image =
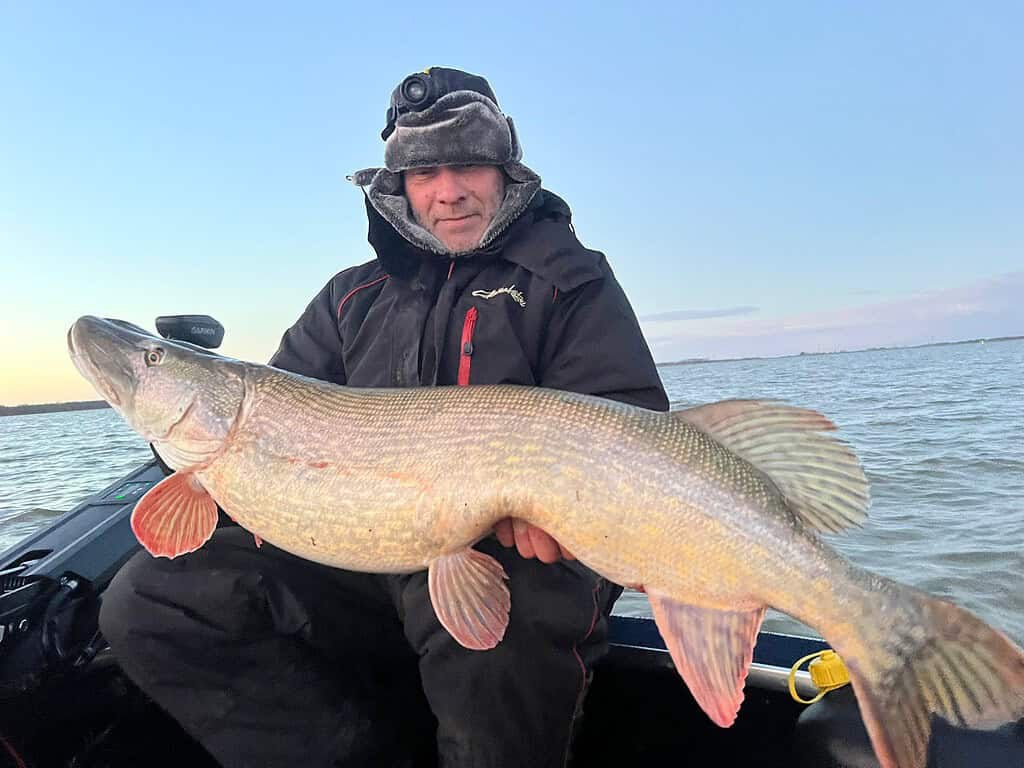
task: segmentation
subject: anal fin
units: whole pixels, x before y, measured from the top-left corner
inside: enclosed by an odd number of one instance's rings
[[[753,650],[766,607],[744,610],[728,611],[705,608],[680,602],[648,590],[656,623],[677,668],[699,705],[718,726],[727,727],[733,723],[744,697],[743,686],[753,655]]]
[[[193,475],[188,472],[178,472],[167,477],[147,492],[137,504],[131,515],[131,527],[140,543],[153,555],[173,558],[200,548],[212,535],[216,528],[218,517],[216,503]]]
[[[491,556],[470,548],[466,548],[438,558],[430,563],[428,578],[429,591],[434,611],[443,627],[464,647],[474,650],[485,650],[495,647],[502,639],[507,628],[510,605],[510,594],[504,582],[507,577],[501,564]]]

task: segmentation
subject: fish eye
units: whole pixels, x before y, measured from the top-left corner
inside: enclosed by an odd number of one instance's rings
[[[145,354],[145,361],[148,367],[158,365],[161,363],[164,356],[164,350],[158,347],[147,351]]]

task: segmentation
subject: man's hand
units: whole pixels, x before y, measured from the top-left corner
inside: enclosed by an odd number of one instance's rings
[[[494,529],[495,534],[501,544],[507,547],[515,545],[520,555],[525,558],[537,558],[545,563],[553,563],[562,558],[569,560],[575,560],[574,555],[562,546],[544,531],[519,518],[505,518],[496,523]]]

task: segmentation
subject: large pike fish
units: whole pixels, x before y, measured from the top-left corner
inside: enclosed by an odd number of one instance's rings
[[[736,717],[762,616],[769,605],[817,629],[845,660],[875,752],[884,768],[924,767],[933,714],[962,727],[992,727],[1024,716],[1024,652],[966,610],[854,567],[823,542],[819,532],[834,532],[863,522],[868,502],[867,481],[854,454],[828,433],[835,427],[817,412],[765,401],[727,401],[672,413],[654,412],[593,397],[536,388],[493,386],[387,389],[345,388],[160,339],[125,323],[83,316],[69,331],[69,348],[77,368],[144,439],[177,471],[148,492],[133,511],[132,526],[141,543],[154,555],[172,557],[198,549],[215,531],[218,504],[251,533],[300,557],[345,569],[397,573],[427,569],[431,602],[442,625],[465,647],[484,650],[501,642],[511,609],[503,568],[492,558],[471,548],[503,517],[518,516],[545,530],[591,568],[614,582],[644,589],[675,665],[701,707],[718,725],[729,726]]]

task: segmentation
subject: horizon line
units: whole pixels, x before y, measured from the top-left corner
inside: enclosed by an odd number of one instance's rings
[[[790,358],[844,354],[855,354],[868,352],[901,349],[911,349],[981,343],[1024,340],[1023,334],[992,337],[980,337],[958,340],[951,340],[909,345],[877,346],[853,349],[844,349],[828,351],[804,352],[786,354],[719,358],[689,358],[655,363],[657,368],[708,363],[719,363],[758,360],[776,360]],[[24,403],[13,405],[0,404],[0,416],[27,415],[31,412],[17,413],[17,409],[46,408],[58,409],[63,406],[67,410],[79,410],[96,409],[109,406],[108,402],[102,400],[76,400],[39,403]],[[79,408],[71,408],[67,406],[79,406]],[[104,406],[97,406],[100,402]]]

